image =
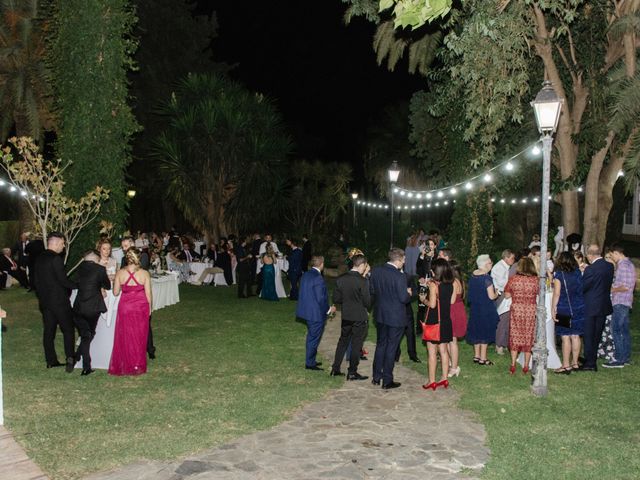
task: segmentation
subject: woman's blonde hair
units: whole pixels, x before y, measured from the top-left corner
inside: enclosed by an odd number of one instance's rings
[[[132,247],[126,251],[125,258],[126,265],[134,265],[139,267],[140,265],[140,251],[138,248]]]
[[[103,245],[108,244],[112,249],[112,243],[110,239],[108,238],[100,238],[96,244],[96,251],[99,253]]]

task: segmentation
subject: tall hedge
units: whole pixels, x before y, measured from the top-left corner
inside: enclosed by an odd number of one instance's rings
[[[101,217],[115,224],[118,232],[122,232],[127,215],[127,204],[125,170],[130,161],[131,137],[139,128],[129,105],[127,72],[134,67],[132,56],[137,44],[131,33],[136,21],[135,12],[128,0],[58,0],[53,3],[54,29],[51,33],[50,58],[59,124],[57,150],[59,157],[74,162],[66,175],[66,194],[78,198],[98,184],[110,190],[110,198],[104,206]],[[87,228],[78,243],[78,249],[90,246],[97,233],[97,227]]]

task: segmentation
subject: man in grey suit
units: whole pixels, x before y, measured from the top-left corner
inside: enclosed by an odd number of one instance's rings
[[[348,371],[347,380],[366,380],[367,376],[360,375],[357,371],[360,359],[360,354],[368,329],[368,310],[371,306],[371,298],[368,280],[366,278],[370,268],[364,255],[355,255],[351,258],[353,266],[351,270],[337,279],[333,297],[334,303],[342,306],[342,315],[341,334],[336,349],[334,361],[330,375],[335,376],[341,376],[340,367],[347,348],[351,343],[351,352]]]
[[[399,387],[401,383],[393,381],[393,370],[397,351],[407,323],[406,304],[410,302],[412,291],[408,288],[406,275],[402,271],[405,259],[404,250],[397,248],[392,248],[388,255],[389,260],[386,264],[373,269],[370,280],[371,291],[374,297],[374,315],[377,331],[377,339],[373,367],[373,376],[372,383],[377,386],[382,382],[382,389],[390,389]]]

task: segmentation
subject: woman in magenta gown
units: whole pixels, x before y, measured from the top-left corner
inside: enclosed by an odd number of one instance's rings
[[[118,307],[114,338],[114,343],[108,373],[117,376],[145,374],[147,370],[146,350],[151,304],[151,280],[149,274],[140,267],[139,249],[131,248],[126,253],[126,266],[117,273],[114,285],[114,295],[118,296],[122,292]]]

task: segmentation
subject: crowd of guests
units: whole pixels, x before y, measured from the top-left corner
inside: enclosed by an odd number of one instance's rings
[[[500,260],[494,265],[490,256],[484,253],[476,258],[476,268],[465,281],[461,267],[436,231],[426,235],[421,230],[408,238],[406,250],[391,248],[387,264],[371,269],[363,252],[353,248],[349,256],[350,271],[337,280],[331,305],[321,273],[324,267],[324,257],[314,257],[311,270],[302,277],[300,300],[295,314],[307,323],[306,369],[322,370],[316,355],[326,318],[335,311],[335,305],[341,305],[342,313],[341,333],[330,372],[332,376],[344,375],[340,370],[346,352],[349,364],[346,380],[363,380],[368,378],[357,371],[363,343],[367,335],[368,311],[373,309],[377,334],[372,383],[386,389],[400,387],[393,377],[393,364],[399,360],[401,339],[405,336],[410,360],[421,362],[416,353],[416,337],[422,337],[428,352],[428,382],[422,387],[433,390],[449,386],[449,379],[460,374],[458,341],[464,338],[474,347],[473,363],[490,367],[489,346],[495,344],[497,354],[511,353],[510,374],[516,374],[518,356],[522,354],[522,373],[529,373],[535,338],[538,295],[545,295],[562,353],[562,365],[554,373],[567,375],[574,371],[598,371],[596,361],[599,355],[605,357],[604,368],[622,368],[630,363],[631,342],[629,320],[636,280],[635,266],[625,255],[623,245],[610,246],[603,259],[599,245],[588,245],[585,256],[581,250],[558,251],[556,258],[549,252],[544,260],[540,258],[539,238],[533,238],[530,246],[519,251],[504,250]],[[545,272],[545,292],[540,292],[541,265]],[[416,301],[418,306],[415,318],[411,307]],[[466,313],[465,300],[469,306],[469,318]]]

